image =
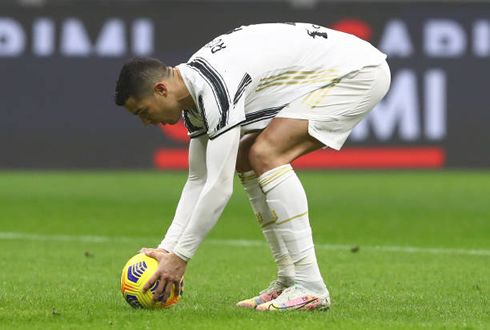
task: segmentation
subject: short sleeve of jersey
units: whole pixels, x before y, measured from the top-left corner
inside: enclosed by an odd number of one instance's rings
[[[233,67],[223,63],[213,62],[201,55],[205,55],[206,46],[191,58],[187,63],[179,65],[178,67],[182,74],[184,80],[197,106],[197,111],[184,111],[184,121],[191,137],[199,136],[206,132],[211,140],[230,129],[242,123],[245,119],[244,103],[243,96],[245,89],[251,82],[252,78],[245,72],[238,70],[233,70]]]

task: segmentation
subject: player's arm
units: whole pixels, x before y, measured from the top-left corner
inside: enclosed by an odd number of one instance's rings
[[[197,200],[188,224],[172,253],[167,254],[164,258],[159,258],[159,266],[157,271],[147,283],[144,289],[148,289],[157,280],[161,280],[154,294],[154,302],[163,291],[163,302],[170,296],[172,284],[179,283],[185,271],[187,262],[194,254],[199,246],[218,220],[233,191],[233,178],[240,137],[240,127],[238,126],[208,142],[206,152],[206,161],[207,173],[206,182]]]
[[[160,249],[168,252],[172,252],[179,239],[186,228],[196,205],[196,201],[199,197],[206,181],[206,148],[208,140],[207,136],[192,138],[189,147],[189,172],[187,181],[183,189],[176,211],[174,218],[164,238],[158,247]]]
[[[165,254],[172,251],[186,227],[195,205],[195,200],[197,200],[202,189],[206,181],[206,148],[208,136],[202,136],[191,139],[189,146],[189,172],[187,181],[184,187],[172,222],[166,233],[165,237],[159,245],[157,249],[142,247],[138,253],[144,253],[157,259],[152,252]]]
[[[240,137],[240,127],[236,126],[208,143],[206,154],[207,176],[206,182],[200,195],[188,225],[186,229],[174,249],[174,253],[184,260],[187,261],[193,257],[198,247],[217,222],[233,191],[233,181]]]

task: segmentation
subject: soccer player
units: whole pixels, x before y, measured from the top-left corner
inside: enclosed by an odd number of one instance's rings
[[[189,149],[189,175],[178,204],[174,219],[158,249],[141,249],[159,261],[159,268],[146,285],[146,290],[158,279],[154,300],[163,293],[163,302],[168,298],[172,285],[179,282],[185,271],[186,265],[220,216],[232,193],[234,171],[237,171],[278,267],[278,278],[256,297],[242,301],[236,305],[263,310],[327,310],[330,305],[330,297],[317,264],[309,221],[307,199],[301,183],[290,164],[294,159],[320,148],[340,149],[352,130],[385,95],[390,85],[390,74],[385,55],[368,43],[354,36],[312,24],[300,23],[275,23],[239,27],[214,39],[192,56],[188,62],[172,68],[155,59],[136,58],[123,65],[116,87],[115,100],[117,105],[123,106],[147,124],[175,124],[182,116],[191,138]]]

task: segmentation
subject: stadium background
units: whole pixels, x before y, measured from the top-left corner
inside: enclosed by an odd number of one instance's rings
[[[0,0],[0,329],[209,329],[374,329],[490,329],[490,228],[489,121],[487,82],[490,58],[490,2],[470,2],[277,0],[263,1],[27,0]],[[276,266],[237,177],[234,183],[234,192],[221,217],[188,266],[185,277],[185,294],[175,308],[157,311],[132,310],[121,296],[121,271],[126,261],[142,247],[157,246],[172,220],[187,175],[186,171],[153,170],[185,167],[187,139],[183,126],[163,131],[157,127],[144,127],[138,119],[113,104],[114,85],[123,62],[136,55],[156,56],[173,66],[183,61],[212,38],[239,25],[268,21],[307,21],[355,33],[388,53],[393,78],[390,93],[358,128],[341,152],[320,152],[296,164],[295,168],[314,166],[327,169],[297,172],[308,195],[309,212],[318,262],[331,294],[333,308],[327,313],[266,314],[235,307],[236,302],[260,292],[276,275]],[[378,170],[329,170],[333,168],[382,169]]]
[[[490,71],[490,7],[487,3],[455,2],[397,2],[266,1],[127,1],[10,0],[0,2],[0,84],[2,112],[0,123],[0,169],[118,169],[185,168],[187,139],[183,126],[162,128],[144,126],[131,115],[113,104],[114,87],[121,65],[132,56],[154,56],[173,66],[187,60],[190,55],[214,37],[239,25],[263,22],[306,21],[350,32],[368,40],[388,55],[392,73],[392,89],[382,102],[354,132],[342,152],[320,152],[303,160],[297,167],[364,168],[488,168],[490,164],[489,107],[487,97],[487,76]]]

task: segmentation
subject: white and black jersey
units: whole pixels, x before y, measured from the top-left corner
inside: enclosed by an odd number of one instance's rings
[[[273,117],[290,102],[313,91],[333,83],[344,76],[368,66],[375,66],[384,62],[386,55],[380,52],[369,43],[351,35],[316,25],[304,23],[272,23],[239,27],[214,39],[193,55],[187,63],[178,66],[187,87],[197,106],[196,110],[184,111],[184,120],[191,137],[207,134],[211,140],[231,128],[241,124],[243,132],[265,128]]]

